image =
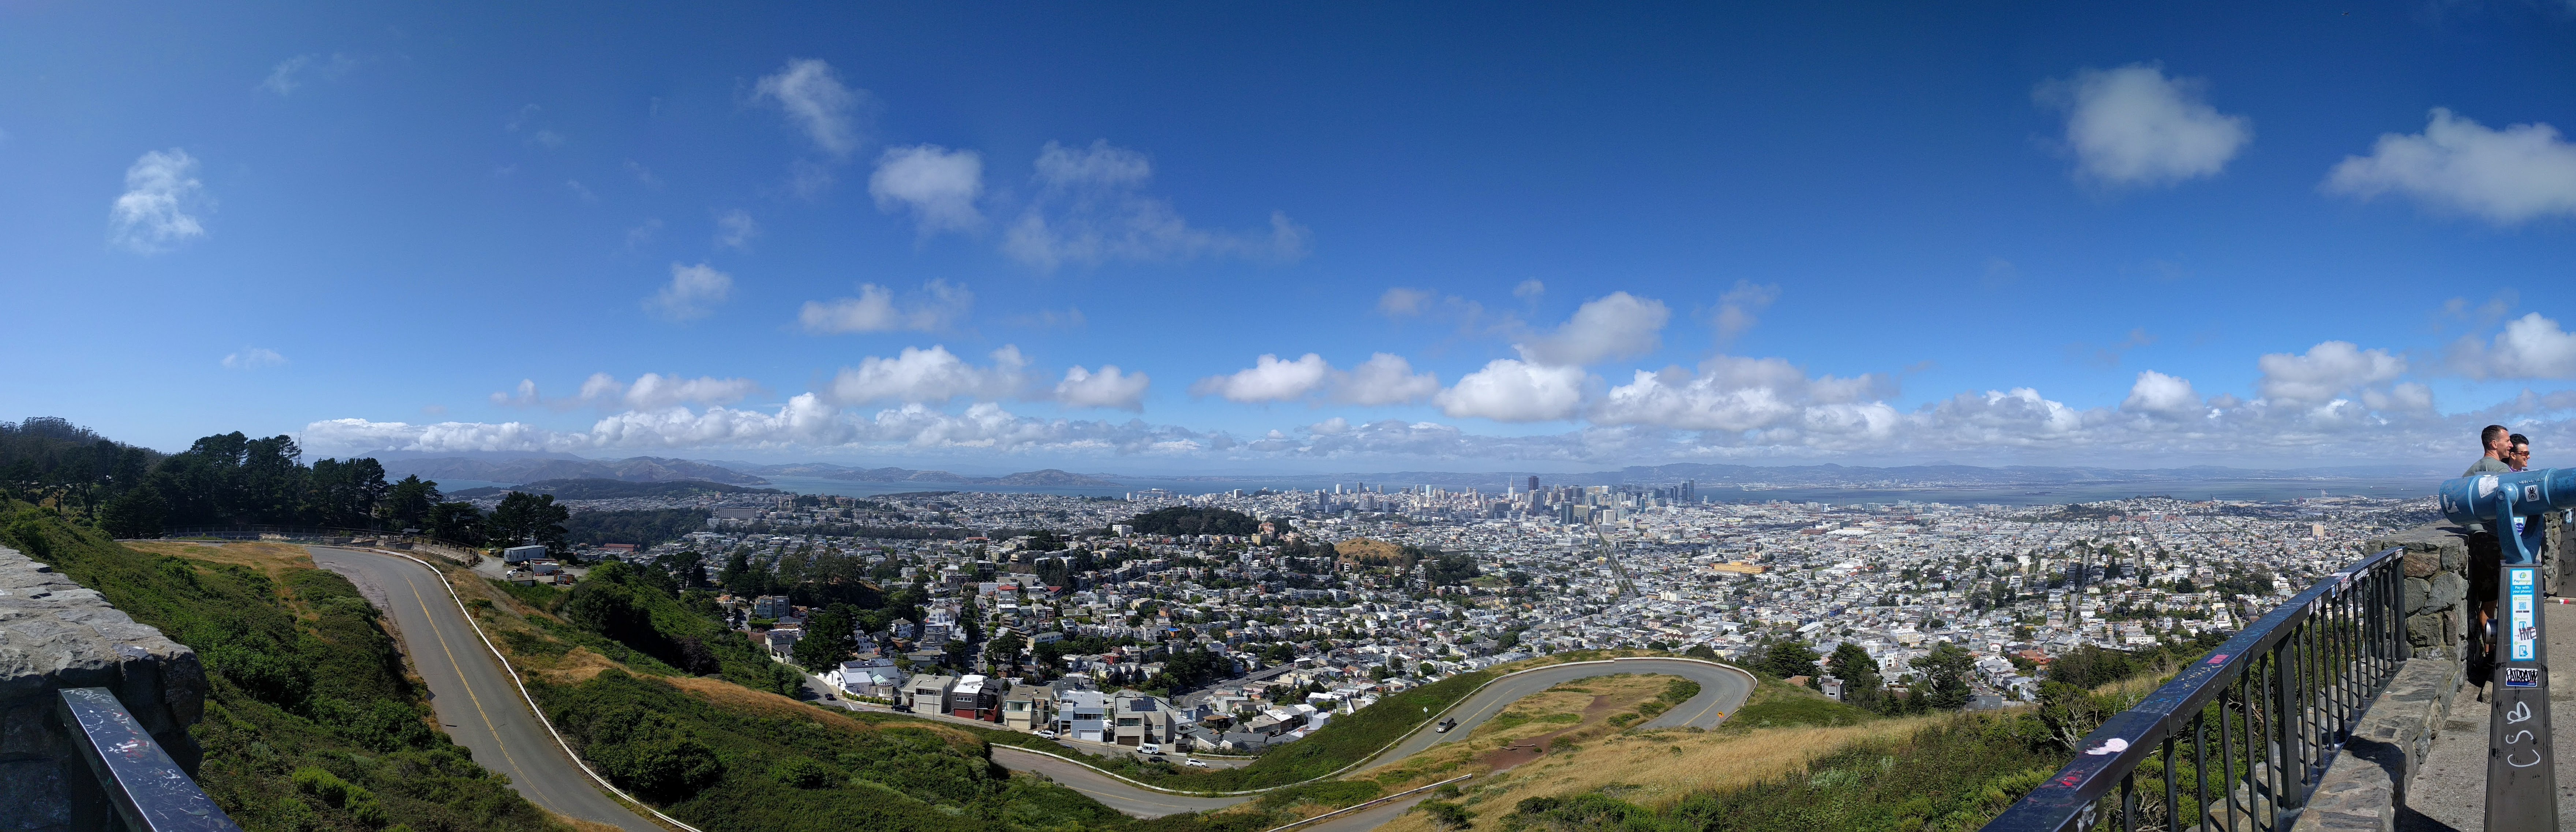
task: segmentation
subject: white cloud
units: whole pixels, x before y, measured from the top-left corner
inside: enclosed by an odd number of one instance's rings
[[[2207,414],[2201,398],[2188,380],[2149,370],[2139,373],[2129,395],[2120,406],[2124,411],[2180,418]]]
[[[750,241],[762,232],[758,224],[745,210],[731,209],[720,213],[715,217],[716,233],[714,239],[717,245],[737,249],[747,249]]]
[[[282,97],[289,95],[304,84],[308,78],[332,80],[356,67],[357,61],[349,56],[335,53],[327,59],[317,54],[296,55],[276,64],[258,87]]]
[[[181,148],[143,153],[125,173],[126,191],[116,199],[111,209],[110,240],[138,253],[151,254],[166,251],[182,243],[206,236],[207,232],[194,212],[202,212],[209,202],[202,184],[196,177],[199,162]]]
[[[1544,294],[1546,288],[1544,283],[1535,279],[1527,279],[1517,284],[1512,291],[1513,296],[1524,300],[1534,300]]]
[[[816,146],[836,157],[844,157],[855,151],[862,141],[857,123],[858,111],[868,100],[868,92],[844,86],[828,63],[817,59],[791,59],[781,70],[757,80],[754,100],[776,103]]]
[[[1720,296],[1719,305],[1712,320],[1717,332],[1717,340],[1722,344],[1729,342],[1758,323],[1756,315],[1778,299],[1781,290],[1777,284],[1755,284],[1739,279],[1731,289]]]
[[[1630,383],[1610,389],[1594,407],[1590,418],[1597,424],[1658,426],[1681,429],[1739,432],[1774,428],[1814,416],[1839,425],[1849,414],[1834,408],[1867,403],[1875,397],[1893,393],[1893,381],[1874,373],[1854,378],[1808,377],[1803,370],[1780,358],[1750,358],[1720,355],[1703,362],[1695,374],[1677,367],[1658,372],[1636,371]]]
[[[1229,257],[1281,261],[1295,260],[1306,254],[1308,231],[1279,212],[1273,212],[1267,233],[1216,232],[1190,227],[1165,200],[1140,193],[1151,176],[1151,164],[1142,154],[1098,141],[1087,148],[1071,148],[1049,141],[1035,162],[1038,193],[1007,233],[1003,248],[1007,255],[1041,271],[1050,271],[1066,263],[1097,265],[1110,261],[1167,262],[1209,257]]]
[[[712,314],[714,307],[726,301],[732,292],[733,281],[730,275],[716,270],[704,263],[692,266],[674,262],[670,268],[672,281],[645,302],[646,308],[672,321],[694,320]]]
[[[1671,313],[1661,301],[1636,297],[1622,291],[1584,303],[1577,312],[1554,332],[1517,345],[1524,359],[1533,363],[1554,366],[1577,366],[1595,363],[1610,358],[1640,355],[1660,346],[1659,332],[1669,319]]]
[[[1142,411],[1141,400],[1151,381],[1145,373],[1123,373],[1116,365],[1103,365],[1097,373],[1080,366],[1071,367],[1054,389],[1056,402],[1073,407],[1105,408]]]
[[[952,285],[940,280],[931,280],[909,304],[898,305],[891,290],[874,284],[860,284],[860,297],[806,302],[800,310],[799,322],[808,333],[835,334],[901,331],[933,331],[943,329],[963,318],[972,306],[973,294],[961,285]]]
[[[1234,402],[1273,402],[1299,399],[1322,387],[1332,370],[1328,363],[1314,352],[1293,360],[1283,360],[1272,354],[1263,354],[1256,359],[1256,365],[1229,375],[1204,378],[1191,386],[1192,395],[1217,395]]]
[[[1435,395],[1434,402],[1452,418],[1483,418],[1506,422],[1538,422],[1571,418],[1579,410],[1587,377],[1579,366],[1552,366],[1500,358],[1461,378],[1454,386]]]
[[[2253,138],[2249,118],[2222,114],[2203,100],[2204,81],[2197,79],[2167,79],[2158,65],[2141,63],[2108,70],[2082,69],[2073,79],[2044,83],[2033,93],[2037,100],[2067,112],[2066,142],[2078,158],[2080,176],[2112,185],[2158,185],[2217,174]]]
[[[2395,191],[2437,208],[2468,213],[2504,226],[2546,216],[2576,216],[2576,145],[2565,141],[2554,127],[2543,123],[2518,124],[2496,131],[2437,107],[2422,134],[2382,134],[2369,157],[2349,156],[2331,170],[2323,189],[2366,199]]]
[[[971,150],[950,150],[935,145],[925,144],[911,147],[889,148],[883,153],[870,180],[870,192],[881,212],[908,210],[915,216],[921,234],[926,235],[943,231],[973,229],[984,221],[975,204],[983,191],[981,154]]]
[[[2452,347],[2449,359],[2452,370],[2474,378],[2485,379],[2492,378],[2557,379],[2576,378],[2576,335],[2563,331],[2558,322],[2535,312],[2507,323],[2491,343],[2483,343],[2473,337],[2464,338]]]
[[[830,401],[845,405],[885,402],[940,404],[959,399],[988,401],[1019,396],[1027,383],[1025,372],[1028,363],[1014,346],[1005,346],[990,354],[995,363],[989,367],[973,366],[938,344],[926,350],[906,346],[895,358],[866,357],[858,367],[841,369],[826,392]]]
[[[2304,356],[2282,353],[2266,354],[2257,361],[2262,374],[2257,386],[2259,394],[2267,399],[2293,405],[2325,403],[2354,389],[2389,381],[2404,373],[2407,367],[2405,360],[2380,349],[2364,350],[2349,342],[2329,341],[2315,345]]]
[[[659,410],[685,403],[728,404],[738,401],[759,390],[759,385],[750,379],[738,378],[721,379],[712,377],[686,378],[645,373],[625,389],[622,399],[627,406],[642,410]]]
[[[286,364],[287,360],[283,355],[272,349],[252,346],[246,346],[240,350],[226,355],[221,361],[222,366],[229,369],[252,369]]]
[[[704,377],[691,378],[653,373],[643,374],[630,384],[602,371],[585,379],[576,396],[568,398],[549,398],[542,396],[533,380],[523,379],[512,392],[494,392],[488,398],[496,405],[519,407],[544,407],[559,411],[584,407],[619,408],[652,411],[662,410],[685,404],[732,404],[760,390],[760,384],[749,379]]]
[[[1440,391],[1440,381],[1434,373],[1415,373],[1409,362],[1401,356],[1380,352],[1345,373],[1335,373],[1333,399],[1342,403],[1367,406],[1410,404],[1428,399]]]
[[[1378,306],[1379,313],[1392,317],[1416,316],[1427,311],[1434,297],[1433,293],[1426,290],[1402,287],[1394,287],[1386,290],[1379,299]]]
[[[650,243],[659,233],[664,224],[657,218],[648,218],[641,223],[628,229],[625,236],[625,244],[627,248],[634,249]]]
[[[2375,389],[2363,390],[2361,398],[2363,404],[2372,410],[2419,415],[2432,415],[2437,413],[2432,394],[2428,386],[2413,382],[2397,384],[2385,391]]]

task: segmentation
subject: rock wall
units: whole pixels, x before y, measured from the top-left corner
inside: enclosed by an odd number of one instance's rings
[[[208,680],[195,652],[110,606],[98,592],[80,586],[16,550],[0,546],[0,829],[54,832],[102,828],[107,808],[75,778],[91,778],[87,764],[75,756],[76,742],[57,722],[56,690],[69,687],[106,687],[191,776],[201,755],[186,729],[200,719]]]

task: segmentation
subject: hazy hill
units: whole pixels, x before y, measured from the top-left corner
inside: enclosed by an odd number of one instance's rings
[[[1053,469],[1015,473],[996,477],[974,476],[939,470],[919,470],[894,467],[859,468],[823,463],[802,463],[767,465],[728,462],[720,464],[735,471],[750,475],[799,476],[858,482],[913,483],[952,485],[985,485],[1051,487],[1118,488],[1124,484],[1105,479]]]
[[[757,476],[706,463],[677,459],[638,457],[616,460],[597,460],[554,458],[523,458],[497,459],[455,456],[381,460],[390,478],[414,475],[433,480],[454,479],[512,483],[529,483],[552,480],[594,479],[633,482],[660,482],[695,480],[742,485],[766,485],[770,482]]]
[[[509,487],[486,487],[449,492],[450,497],[467,499],[499,495],[509,491],[552,495],[565,500],[589,500],[676,496],[707,493],[749,493],[782,494],[786,492],[773,489],[753,488],[699,480],[682,480],[655,482],[634,482],[606,479],[558,479],[533,482]]]

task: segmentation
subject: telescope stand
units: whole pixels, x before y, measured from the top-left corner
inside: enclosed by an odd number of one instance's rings
[[[2490,744],[2484,825],[2487,832],[2560,829],[2549,700],[2545,628],[2539,604],[2541,569],[2536,555],[2542,548],[2538,538],[2545,524],[2539,516],[2526,520],[2512,511],[2512,497],[2508,489],[2496,520],[2501,566],[2492,650]]]

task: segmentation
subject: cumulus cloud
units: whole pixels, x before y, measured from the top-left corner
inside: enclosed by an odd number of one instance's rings
[[[702,263],[693,266],[675,262],[670,267],[671,281],[645,301],[646,308],[669,320],[684,321],[705,317],[729,298],[733,287],[733,277]]]
[[[1534,300],[1543,295],[1545,291],[1544,283],[1535,279],[1527,279],[1517,284],[1512,291],[1514,297],[1527,301]]]
[[[2469,377],[2483,379],[2559,379],[2576,378],[2576,335],[2563,331],[2559,323],[2538,313],[2530,313],[2509,323],[2488,343],[2472,337],[2464,338],[2454,345],[2449,355],[2449,362],[2453,370]]]
[[[1780,288],[1775,284],[1756,284],[1739,279],[1731,289],[1720,296],[1718,307],[1712,318],[1720,344],[1728,343],[1758,323],[1757,314],[1779,298]]]
[[[1816,417],[1838,425],[1851,416],[1835,409],[1894,393],[1893,381],[1876,373],[1853,378],[1811,377],[1794,365],[1780,358],[1750,358],[1720,355],[1703,362],[1695,373],[1675,367],[1658,372],[1636,371],[1630,383],[1610,389],[1594,407],[1590,418],[1597,424],[1651,425],[1678,429],[1739,432],[1769,429]]]
[[[1207,377],[1192,385],[1190,392],[1194,395],[1216,395],[1235,402],[1273,402],[1299,399],[1320,388],[1333,370],[1328,363],[1314,352],[1293,360],[1283,360],[1271,353],[1257,357],[1255,366],[1229,375]]]
[[[1015,346],[1005,346],[989,354],[994,363],[986,367],[974,366],[937,344],[926,350],[907,346],[894,358],[869,356],[856,367],[841,369],[827,389],[828,400],[843,405],[885,402],[940,404],[959,399],[989,401],[1019,396],[1027,384],[1026,370],[1028,363]]]
[[[1380,352],[1348,371],[1335,373],[1332,399],[1341,403],[1368,406],[1379,406],[1416,403],[1430,398],[1441,389],[1437,375],[1428,372],[1416,373],[1408,361],[1401,356]]]
[[[1612,358],[1639,355],[1656,349],[1660,344],[1660,330],[1668,321],[1671,313],[1661,301],[1635,297],[1623,291],[1585,302],[1568,321],[1552,332],[1517,345],[1523,359],[1534,364],[1557,366],[1582,366]]]
[[[2128,396],[2120,407],[2126,411],[2171,417],[2186,417],[2206,413],[2202,399],[2188,380],[2150,370],[2139,373]]]
[[[961,285],[952,285],[940,280],[931,280],[909,304],[898,305],[892,291],[874,284],[861,284],[859,297],[806,302],[800,310],[798,323],[809,332],[819,334],[836,334],[899,331],[932,331],[944,329],[963,317],[971,307],[974,295]]]
[[[759,391],[761,385],[749,379],[704,377],[692,378],[646,372],[630,384],[604,371],[585,378],[576,396],[552,398],[541,395],[534,380],[524,379],[511,391],[491,393],[489,398],[494,404],[517,407],[544,407],[558,411],[586,407],[662,410],[685,404],[731,404]]]
[[[287,364],[287,359],[277,351],[266,348],[245,345],[241,350],[225,355],[221,360],[221,365],[228,369],[252,369]]]
[[[1306,254],[1308,230],[1274,211],[1267,231],[1244,233],[1213,231],[1191,227],[1165,200],[1142,193],[1153,172],[1145,155],[1098,140],[1087,148],[1071,148],[1049,141],[1035,162],[1037,194],[1006,234],[1003,250],[1009,256],[1043,272],[1068,264],[1095,265],[1111,261],[1170,262],[1209,257],[1229,257],[1275,261],[1292,261]]]
[[[2222,114],[2202,99],[2206,82],[2200,79],[2167,79],[2159,65],[2142,63],[2106,70],[2084,69],[2071,78],[2040,84],[2033,96],[2040,102],[2066,112],[2065,142],[2078,159],[2078,176],[2111,185],[2161,185],[2217,174],[2253,137],[2248,117]]]
[[[971,150],[951,150],[935,145],[925,144],[911,147],[888,148],[880,158],[868,188],[878,208],[886,213],[908,210],[915,217],[920,233],[926,235],[943,231],[971,229],[980,225],[984,219],[974,204],[983,191],[981,154]]]
[[[1378,302],[1379,312],[1390,317],[1419,316],[1429,309],[1434,297],[1433,293],[1426,290],[1403,287],[1395,287],[1385,290]]]
[[[2259,394],[2266,399],[2292,405],[2325,403],[2355,389],[2392,380],[2407,370],[2406,360],[2380,349],[2363,350],[2350,342],[2328,341],[2315,345],[2304,356],[2282,353],[2266,354],[2257,361],[2262,374],[2257,386]]]
[[[2323,184],[2324,190],[2366,199],[2394,192],[2439,209],[2471,214],[2503,226],[2543,217],[2576,215],[2576,148],[2548,123],[2515,124],[2498,131],[2436,107],[2425,130],[2417,135],[2382,134],[2370,156],[2351,156],[2335,166]]]
[[[206,236],[207,232],[197,215],[211,204],[201,181],[197,179],[198,161],[181,148],[143,153],[125,172],[126,189],[112,204],[109,237],[112,242],[138,253],[153,254],[167,251],[181,244]]]
[[[1459,379],[1455,385],[1434,395],[1433,402],[1452,418],[1482,418],[1505,422],[1536,422],[1573,418],[1580,408],[1588,375],[1578,366],[1543,364],[1500,358]]]
[[[775,104],[819,148],[835,157],[844,157],[855,151],[861,142],[857,111],[870,100],[867,91],[844,86],[828,62],[816,59],[791,59],[780,71],[757,80],[754,100]]]
[[[742,209],[731,209],[718,213],[715,218],[716,232],[714,240],[719,246],[737,249],[747,249],[750,241],[759,235],[761,230],[754,218]]]
[[[1054,389],[1055,400],[1070,407],[1103,408],[1142,411],[1141,400],[1151,381],[1145,373],[1123,373],[1116,365],[1103,365],[1097,373],[1080,366],[1071,367]]]

